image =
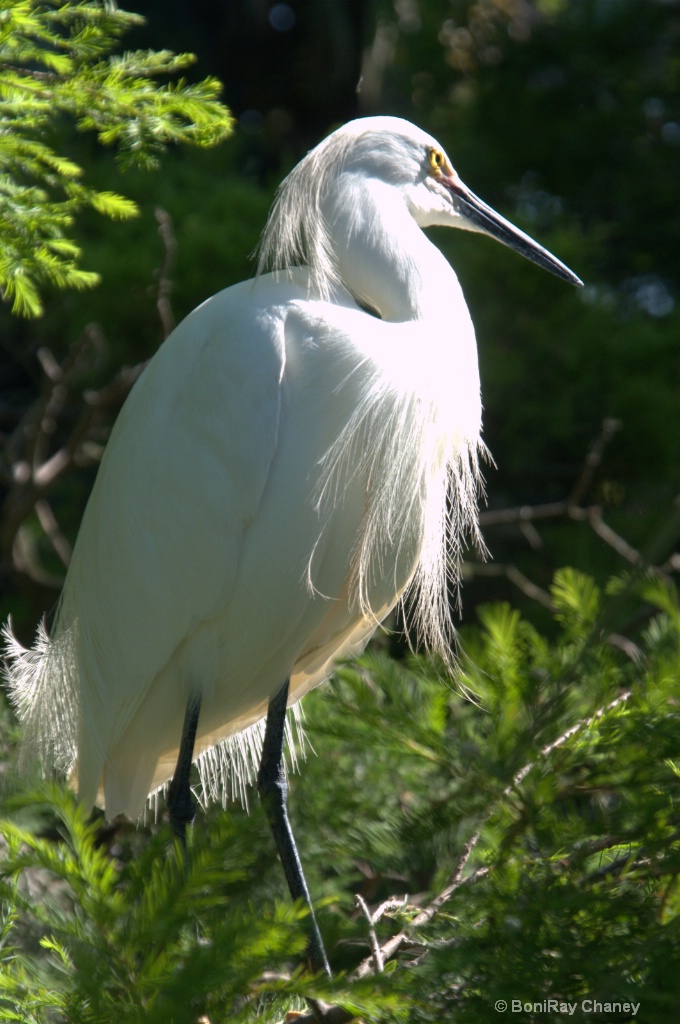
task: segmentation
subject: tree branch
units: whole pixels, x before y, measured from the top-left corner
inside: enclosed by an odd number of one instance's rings
[[[158,224],[158,232],[163,245],[163,260],[161,266],[155,273],[157,278],[156,303],[159,316],[163,331],[163,337],[167,338],[175,326],[175,319],[170,300],[173,284],[171,275],[174,268],[177,251],[177,244],[172,217],[163,207],[157,207],[155,211],[155,217]]]

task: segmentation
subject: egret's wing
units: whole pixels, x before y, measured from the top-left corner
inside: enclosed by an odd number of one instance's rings
[[[191,314],[163,345],[134,388],[114,428],[83,520],[61,608],[56,634],[75,631],[80,722],[78,769],[80,793],[94,797],[103,761],[144,698],[152,680],[197,625],[228,599],[235,578],[244,529],[256,514],[277,442],[284,354],[280,326],[273,315],[257,317],[257,292],[247,283],[217,295]]]

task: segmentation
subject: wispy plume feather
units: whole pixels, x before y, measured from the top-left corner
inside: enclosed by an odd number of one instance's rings
[[[285,271],[296,266],[309,266],[312,295],[322,299],[328,299],[334,287],[340,282],[330,229],[322,213],[323,201],[342,169],[355,137],[353,132],[335,132],[309,153],[289,174],[280,185],[266,224],[258,250],[258,275],[268,270]]]
[[[399,560],[388,553],[405,556],[413,546],[414,532],[418,534],[418,552],[410,584],[401,597],[411,641],[439,654],[448,665],[452,660],[456,637],[451,612],[451,598],[458,598],[464,549],[469,544],[484,554],[485,548],[478,526],[478,499],[484,492],[479,460],[488,453],[480,438],[464,439],[434,397],[428,401],[416,387],[410,392],[396,387],[376,369],[373,376],[366,376],[363,393],[350,420],[324,458],[316,498],[322,523],[328,518],[324,511],[342,501],[342,492],[354,478],[367,482],[363,518],[350,563],[350,600],[377,626],[385,610],[375,606],[372,597],[377,581],[395,571]],[[307,584],[313,589],[312,556]]]

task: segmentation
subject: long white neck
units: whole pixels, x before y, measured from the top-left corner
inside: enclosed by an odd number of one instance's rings
[[[408,353],[405,374],[420,394],[436,403],[437,417],[448,436],[463,438],[475,444],[481,428],[481,404],[477,351],[474,330],[458,279],[446,259],[426,237],[409,208],[404,194],[394,186],[348,174],[342,176],[334,193],[328,197],[323,209],[333,242],[333,256],[341,283],[359,304],[378,314],[383,321],[404,325],[399,331],[408,330]],[[396,351],[385,358],[396,366]]]
[[[467,311],[456,275],[440,252],[426,237],[409,210],[404,195],[393,186],[348,173],[340,178],[337,189],[323,203],[323,213],[330,226],[334,259],[343,285],[359,303],[373,309],[384,320],[395,322],[431,320],[441,325],[451,322],[451,315],[467,317]]]

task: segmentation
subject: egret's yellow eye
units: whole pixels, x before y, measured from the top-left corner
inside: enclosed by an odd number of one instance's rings
[[[445,159],[443,152],[433,147],[429,152],[429,162],[432,170],[439,171],[444,167]]]

